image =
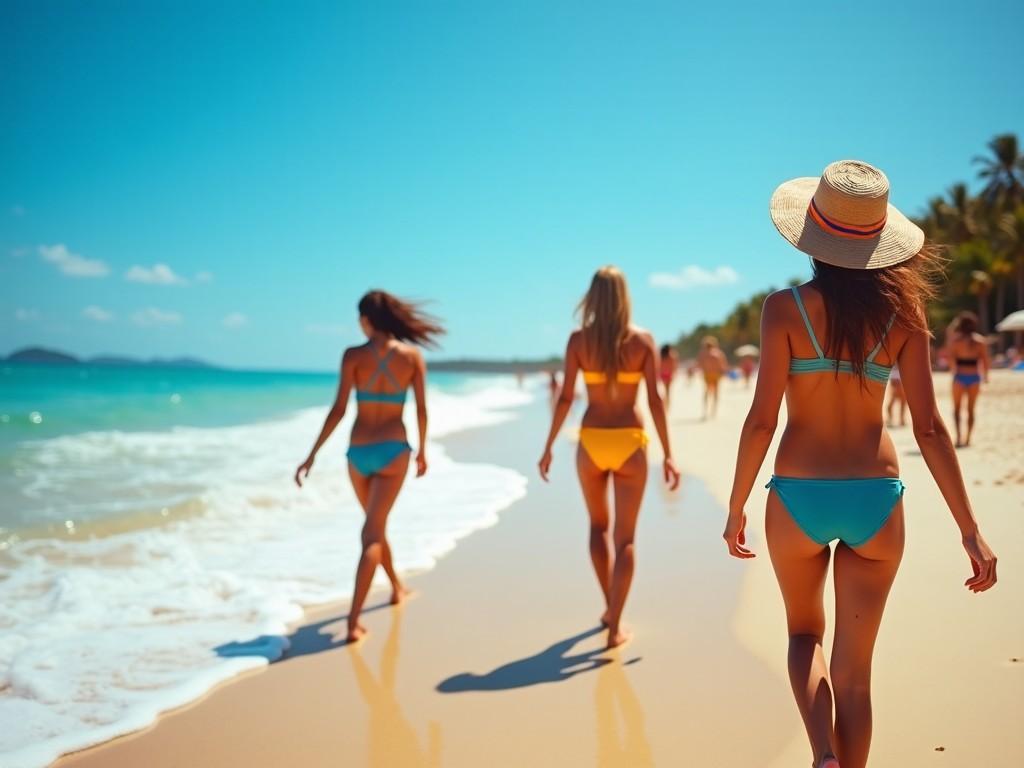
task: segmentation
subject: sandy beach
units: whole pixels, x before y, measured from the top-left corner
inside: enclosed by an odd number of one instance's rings
[[[810,757],[786,680],[784,615],[763,542],[763,494],[756,490],[750,506],[750,544],[760,557],[746,564],[729,558],[720,537],[739,430],[752,391],[727,380],[718,419],[699,421],[700,384],[676,381],[671,419],[673,439],[686,478],[678,494],[668,494],[653,471],[638,529],[638,570],[625,616],[637,637],[624,648],[605,653],[597,623],[602,607],[587,555],[585,514],[574,474],[572,434],[559,441],[551,484],[541,483],[534,469],[548,418],[547,403],[537,402],[514,423],[455,434],[443,441],[453,459],[506,465],[530,477],[526,496],[501,514],[500,523],[465,539],[431,571],[409,579],[416,597],[398,609],[385,605],[381,592],[371,597],[367,641],[352,647],[335,642],[345,615],[344,604],[312,608],[291,632],[291,649],[281,660],[222,685],[190,706],[166,713],[149,729],[63,758],[56,765],[113,768],[240,765],[501,766],[806,766]],[[954,526],[915,446],[910,427],[894,430],[907,489],[908,543],[876,652],[874,765],[965,766],[1024,762],[1024,734],[1017,723],[1024,692],[1024,620],[1021,614],[1024,517],[1024,375],[996,371],[980,402],[976,446],[959,452],[975,510],[1000,561],[1000,584],[991,592],[975,596],[961,587],[970,570]],[[949,376],[939,374],[936,388],[946,411]]]

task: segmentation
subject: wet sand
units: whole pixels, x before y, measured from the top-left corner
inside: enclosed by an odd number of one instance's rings
[[[295,628],[286,658],[217,688],[199,702],[166,714],[150,729],[63,758],[59,766],[129,767],[254,765],[491,766],[601,765],[806,766],[809,755],[786,679],[783,611],[763,543],[763,496],[756,490],[750,508],[752,546],[762,555],[750,564],[729,559],[720,537],[739,428],[750,396],[741,384],[725,381],[721,413],[714,422],[699,422],[699,382],[676,384],[671,427],[687,480],[676,495],[661,490],[656,451],[638,531],[637,573],[625,618],[637,635],[626,647],[606,653],[597,623],[602,607],[587,551],[587,522],[574,473],[572,435],[559,442],[550,485],[540,482],[534,468],[546,429],[547,403],[539,402],[516,423],[456,435],[444,442],[454,458],[513,466],[531,478],[527,496],[502,514],[500,523],[465,540],[433,570],[409,580],[418,595],[400,608],[385,606],[381,593],[372,594],[365,620],[371,635],[358,646],[343,646],[333,639],[343,629],[344,605],[317,607]],[[1024,759],[1024,738],[1017,722],[1024,692],[1024,638],[1021,579],[1024,421],[1024,375],[999,374],[982,400],[976,447],[961,452],[978,515],[1000,561],[1001,582],[993,592],[975,597],[961,587],[969,569],[951,520],[915,449],[909,428],[895,431],[907,484],[908,547],[879,641],[875,677],[876,720],[873,764],[962,766]]]

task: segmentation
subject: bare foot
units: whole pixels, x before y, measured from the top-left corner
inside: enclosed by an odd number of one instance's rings
[[[357,623],[354,625],[350,625],[346,637],[346,643],[353,643],[362,639],[367,634],[367,630],[361,623]]]
[[[409,597],[412,595],[412,591],[407,589],[403,586],[399,586],[393,590],[390,600],[390,604],[394,605],[398,605],[404,602]]]
[[[633,638],[632,632],[621,628],[615,631],[609,628],[607,647],[609,649],[618,647],[623,645]]]

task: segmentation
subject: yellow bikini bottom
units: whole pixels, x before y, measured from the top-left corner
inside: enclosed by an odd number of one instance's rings
[[[605,471],[617,471],[637,450],[644,449],[648,443],[648,438],[643,429],[638,427],[616,428],[584,428],[579,431],[580,444],[596,467]]]

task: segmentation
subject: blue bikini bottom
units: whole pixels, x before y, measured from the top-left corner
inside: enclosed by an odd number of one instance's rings
[[[390,440],[357,445],[350,445],[346,455],[349,461],[361,475],[368,476],[378,473],[403,453],[411,450],[411,446],[405,440]]]
[[[981,380],[981,376],[976,373],[956,373],[953,380],[963,386],[969,387],[980,384]]]
[[[870,540],[884,525],[906,489],[900,478],[881,477],[875,478],[833,479],[799,478],[773,476],[766,487],[774,490],[791,517],[807,536],[823,546],[838,538],[850,547],[858,547]]]

